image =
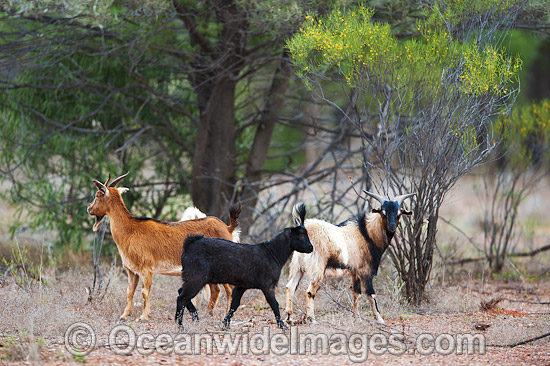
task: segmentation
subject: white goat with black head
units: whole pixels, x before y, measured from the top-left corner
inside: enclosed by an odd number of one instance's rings
[[[289,280],[286,286],[287,297],[286,306],[289,320],[293,312],[292,299],[295,291],[304,275],[309,282],[306,297],[306,316],[315,322],[314,305],[314,298],[322,282],[325,277],[336,277],[351,276],[354,302],[353,311],[357,311],[359,299],[363,288],[369,297],[373,313],[380,323],[385,323],[379,311],[372,282],[377,273],[382,255],[391,242],[396,230],[401,215],[408,215],[412,213],[401,208],[402,202],[407,198],[412,197],[415,193],[401,195],[392,199],[365,191],[364,192],[379,201],[381,205],[370,213],[365,212],[338,225],[334,225],[325,221],[317,219],[307,219],[304,225],[315,250],[310,254],[294,253],[290,266],[289,275]]]

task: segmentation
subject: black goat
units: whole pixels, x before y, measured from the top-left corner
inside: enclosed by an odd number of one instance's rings
[[[255,245],[234,243],[223,239],[206,238],[201,235],[189,236],[184,242],[183,254],[181,259],[183,286],[178,290],[177,307],[175,318],[177,324],[181,326],[184,306],[191,312],[193,320],[198,320],[197,311],[191,301],[206,284],[227,283],[235,286],[232,297],[230,309],[223,321],[224,327],[229,328],[231,317],[240,304],[241,297],[247,289],[261,289],[275,316],[278,327],[285,327],[280,315],[279,306],[275,296],[275,289],[283,266],[294,251],[309,253],[313,252],[313,247],[309,240],[306,229],[303,225],[306,213],[305,204],[294,206],[292,215],[297,226],[288,228],[269,241]]]

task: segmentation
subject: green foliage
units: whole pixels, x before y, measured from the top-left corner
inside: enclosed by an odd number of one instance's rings
[[[296,146],[300,146],[300,142],[303,137],[300,130],[286,126],[278,125],[275,128],[274,135],[271,146],[269,151],[269,155],[264,167],[268,171],[277,171],[283,169],[288,169],[291,171],[295,171],[300,168],[305,161],[305,153],[302,151],[294,151]],[[292,155],[288,153],[292,151]]]
[[[85,355],[75,352],[74,356],[74,361],[78,363],[86,363],[87,361],[87,359]]]
[[[331,77],[342,77],[350,87],[360,87],[365,83],[372,83],[373,78],[378,82],[387,84],[398,90],[420,83],[426,88],[437,91],[442,74],[449,69],[461,69],[461,89],[464,93],[478,96],[489,93],[500,95],[507,93],[506,84],[514,80],[521,66],[520,58],[511,59],[504,51],[496,50],[492,47],[482,48],[474,42],[461,42],[456,40],[443,28],[435,25],[435,20],[419,22],[417,28],[422,37],[399,42],[392,33],[388,24],[372,21],[373,10],[363,6],[347,10],[335,10],[326,16],[315,18],[309,14],[301,29],[287,44],[294,63],[298,69],[298,73],[310,86],[308,78],[317,74],[324,74]],[[446,16],[453,16],[457,10],[449,12]],[[439,12],[436,7],[432,12]],[[417,96],[409,95],[411,99]]]
[[[24,223],[20,222],[11,229],[13,233],[23,224],[33,229],[54,230],[58,232],[57,244],[81,248],[93,222],[85,210],[95,190],[91,183],[93,179],[105,180],[108,174],[116,175],[131,172],[125,183],[130,185],[135,180],[145,185],[160,181],[173,181],[176,174],[173,166],[167,166],[166,160],[157,158],[160,153],[168,150],[174,159],[183,160],[190,155],[180,145],[187,143],[191,146],[197,132],[189,118],[184,116],[172,105],[156,101],[148,90],[137,87],[144,78],[159,93],[169,93],[180,103],[189,103],[188,111],[197,114],[192,88],[184,78],[174,73],[171,56],[161,56],[153,49],[174,41],[174,34],[168,31],[153,33],[146,43],[134,45],[126,42],[133,39],[135,33],[149,24],[129,22],[121,32],[121,40],[107,40],[105,47],[116,51],[120,47],[123,52],[96,53],[76,52],[60,53],[56,50],[36,49],[42,63],[40,68],[33,67],[15,75],[13,83],[36,86],[32,88],[8,88],[0,96],[2,130],[0,160],[2,170],[18,170],[22,179],[12,179],[12,189],[2,193],[2,197],[18,207],[19,212],[33,212]],[[130,208],[138,201],[143,205],[138,208],[138,215],[153,215],[158,202],[163,202],[162,191],[141,190],[128,192],[124,200]],[[102,37],[83,36],[81,47],[89,49],[102,49]],[[181,202],[172,202],[175,206],[167,206],[163,213],[171,220],[181,208]],[[172,189],[174,194],[189,194],[185,185],[179,185]],[[164,140],[164,149],[155,143],[155,138]],[[168,128],[162,118],[170,118]],[[48,30],[56,32],[54,24]]]
[[[495,122],[494,127],[495,135],[502,138],[506,162],[508,167],[515,170],[526,171],[533,167],[539,166],[550,159],[550,100],[546,99],[538,103],[515,108],[509,116],[503,115]]]
[[[463,55],[464,60],[461,89],[466,94],[482,95],[490,93],[498,96],[508,94],[508,89],[504,86],[515,80],[522,66],[521,58],[516,57],[515,60],[506,56],[504,52],[498,52],[490,46],[481,52],[474,47],[470,46],[464,50]]]
[[[11,362],[24,361],[32,363],[38,363],[40,360],[40,353],[44,348],[45,342],[43,337],[36,337],[29,335],[27,331],[19,331],[19,333],[16,337],[9,335],[2,336],[0,339],[0,359],[6,360]]]
[[[31,290],[33,285],[38,281],[47,284],[42,277],[42,263],[38,264],[33,263],[29,257],[27,247],[20,247],[18,242],[16,240],[14,245],[11,248],[11,259],[2,258],[2,262],[9,270],[9,272],[17,285],[24,290]]]
[[[481,1],[463,0],[439,0],[434,2],[432,6],[424,8],[423,13],[425,19],[420,21],[424,27],[438,32],[449,31],[463,22],[471,22],[475,17],[485,13],[497,14],[500,13],[510,12],[512,8],[517,8],[521,2],[518,0],[485,0]]]
[[[49,0],[14,0],[10,2],[10,7],[15,15],[30,16],[47,16],[58,17],[77,18],[82,24],[104,28],[118,21],[121,16],[130,14],[137,17],[143,15],[159,17],[167,14],[171,7],[170,2],[165,0],[104,0],[100,1],[94,0],[73,0],[69,1]]]
[[[264,109],[274,62],[282,56],[285,35],[292,31],[307,9],[322,3],[316,1],[305,4],[294,0],[276,1],[237,0],[228,8],[225,2],[180,1],[186,15],[190,14],[202,41],[209,44],[214,53],[204,52],[182,19],[184,14],[176,14],[172,1],[160,0],[57,1],[49,0],[20,0],[7,3],[0,25],[0,45],[11,51],[0,81],[4,91],[0,96],[2,133],[0,137],[0,181],[9,183],[9,189],[0,193],[0,197],[17,207],[22,218],[11,230],[15,234],[22,227],[40,230],[54,230],[57,234],[57,244],[81,249],[90,238],[93,220],[85,211],[96,190],[91,183],[93,179],[105,180],[108,174],[116,175],[131,171],[123,183],[134,187],[123,198],[133,214],[173,221],[189,199],[192,163],[200,118],[198,91],[208,92],[215,88],[210,84],[220,72],[217,57],[224,58],[222,44],[229,38],[222,14],[245,12],[248,22],[241,31],[248,32],[246,47],[252,50],[244,59],[243,75],[230,75],[243,80],[237,84],[235,106],[237,165],[235,175],[237,180],[244,174],[259,111]]]
[[[306,16],[306,21],[297,34],[286,43],[295,65],[300,67],[297,72],[300,76],[305,77],[309,74],[322,72],[341,74],[349,85],[355,85],[358,75],[364,68],[377,69],[390,57],[395,57],[391,50],[396,47],[396,42],[392,35],[389,25],[370,21],[374,11],[365,7],[359,7],[349,11],[341,10],[335,10],[323,17],[316,18],[311,15]]]

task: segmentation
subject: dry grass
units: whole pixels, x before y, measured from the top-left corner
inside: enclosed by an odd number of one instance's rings
[[[316,299],[318,323],[300,325],[300,332],[323,333],[329,335],[339,332],[347,334],[360,333],[374,334],[381,329],[413,336],[420,333],[451,334],[479,332],[479,326],[487,326],[484,332],[490,345],[510,344],[531,337],[550,332],[550,313],[547,306],[533,304],[539,300],[550,301],[550,285],[546,279],[523,284],[517,281],[506,284],[500,281],[471,279],[446,286],[434,285],[429,292],[430,302],[416,308],[407,307],[399,297],[399,284],[395,283],[390,266],[386,262],[375,282],[380,307],[389,327],[381,327],[374,322],[368,301],[362,300],[358,317],[344,308],[351,308],[352,300],[348,280],[330,280],[323,286]],[[92,278],[91,270],[50,271],[49,285],[35,284],[30,292],[19,287],[11,277],[5,278],[1,285],[0,307],[2,311],[0,322],[0,335],[4,341],[0,351],[1,360],[10,363],[24,363],[42,362],[63,364],[76,361],[64,348],[63,334],[72,323],[84,322],[92,326],[98,337],[97,345],[90,355],[75,359],[90,363],[159,361],[160,355],[155,353],[145,358],[136,353],[130,357],[113,355],[106,347],[110,330],[116,325],[125,305],[126,275],[118,268],[111,275],[110,286],[102,300],[88,305],[86,289]],[[132,319],[128,322],[137,334],[147,332],[156,335],[163,333],[176,334],[181,331],[174,324],[173,319],[177,290],[180,284],[177,277],[155,276],[151,295],[152,317],[148,324],[135,321],[141,311],[142,301],[138,287]],[[269,325],[273,333],[277,332],[272,312],[259,291],[250,289],[243,298],[242,305],[234,316],[231,333],[262,331],[262,326]],[[422,363],[448,364],[461,363],[474,358],[480,364],[507,364],[509,350],[490,346],[488,355],[480,356],[453,355],[447,356],[376,356],[377,362]],[[198,309],[202,320],[198,323],[192,323],[187,312],[184,317],[185,332],[193,334],[220,332],[226,301],[223,294],[213,317],[206,317],[204,304]],[[279,356],[265,355],[264,360],[293,364],[297,362],[329,364],[336,362],[348,363],[350,359],[333,356]],[[526,351],[520,355],[531,361],[550,360],[550,340],[546,338],[521,347]],[[480,303],[496,297],[503,298],[490,312],[480,311]],[[303,307],[305,283],[298,289],[296,302],[298,314]],[[259,360],[254,356],[239,355],[238,360],[244,364],[254,364]],[[280,303],[284,303],[284,274],[276,293]],[[185,356],[198,364],[209,364],[205,355]],[[210,355],[208,359],[214,359],[223,364],[232,364],[225,355]],[[533,350],[543,350],[542,356]],[[5,339],[11,340],[8,346]]]
[[[316,296],[317,324],[299,324],[300,332],[329,335],[339,332],[347,334],[391,332],[413,337],[422,333],[441,334],[482,333],[490,346],[485,355],[422,355],[414,354],[369,356],[368,364],[476,364],[481,365],[550,364],[550,337],[512,348],[499,346],[512,344],[550,332],[550,306],[539,302],[550,302],[550,252],[531,258],[517,259],[499,276],[491,275],[482,263],[474,263],[468,266],[444,267],[437,255],[428,289],[428,301],[417,307],[408,306],[401,297],[402,285],[387,256],[383,259],[381,268],[374,284],[380,309],[388,327],[382,327],[374,323],[368,300],[362,299],[358,314],[351,314],[352,297],[348,280],[328,279]],[[92,364],[157,364],[163,362],[203,365],[251,365],[263,363],[331,365],[335,363],[350,364],[348,356],[312,355],[208,355],[183,356],[154,354],[142,356],[135,352],[128,356],[116,356],[107,348],[109,331],[116,325],[125,305],[127,278],[118,257],[104,259],[103,273],[110,278],[109,288],[103,297],[89,304],[86,289],[92,282],[90,254],[67,252],[53,261],[41,247],[48,242],[47,235],[22,233],[18,236],[19,244],[27,248],[30,263],[46,263],[39,271],[44,281],[34,281],[28,287],[18,285],[17,276],[3,268],[0,275],[0,364],[71,364],[85,362]],[[154,335],[165,333],[175,335],[181,332],[173,322],[179,277],[155,276],[151,296],[152,311],[150,323],[140,323],[136,321],[142,309],[142,300],[139,286],[134,299],[135,306],[129,324],[137,334],[150,333]],[[244,296],[240,308],[233,317],[231,334],[260,332],[267,324],[273,333],[277,333],[272,312],[259,291],[250,289]],[[476,240],[480,240],[478,223],[479,219],[478,203],[471,182],[465,182],[450,195],[442,213]],[[531,205],[521,209],[522,215],[531,222],[531,235],[522,238],[516,250],[526,250],[546,244],[550,226],[541,203],[550,200],[550,183],[542,182]],[[64,335],[69,325],[83,321],[92,327],[97,335],[97,345],[88,356],[72,356],[64,346]],[[441,253],[447,258],[479,255],[461,234],[443,223],[438,236]],[[220,333],[226,302],[223,292],[213,318],[205,315],[206,302],[199,306],[200,323],[192,323],[188,312],[184,316],[185,332],[193,334]],[[6,217],[12,212],[6,209],[7,215],[0,215],[0,255],[10,261],[12,241],[7,233]],[[302,281],[295,298],[297,315],[303,314],[306,283]],[[284,270],[276,293],[279,303],[284,306],[287,274]],[[501,299],[499,303],[490,303],[495,299]],[[482,304],[491,305],[482,310]]]

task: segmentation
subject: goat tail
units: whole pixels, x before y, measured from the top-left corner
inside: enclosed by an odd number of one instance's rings
[[[293,207],[292,214],[293,220],[296,226],[303,226],[304,224],[306,213],[306,208],[304,203],[300,203],[302,204],[297,204]]]
[[[239,224],[238,219],[241,212],[241,204],[240,202],[231,206],[230,206],[229,210],[230,220],[230,224],[228,227],[229,232],[233,234],[234,240],[236,235],[237,239],[232,241],[238,242],[239,235],[241,230],[237,230],[237,228]]]

